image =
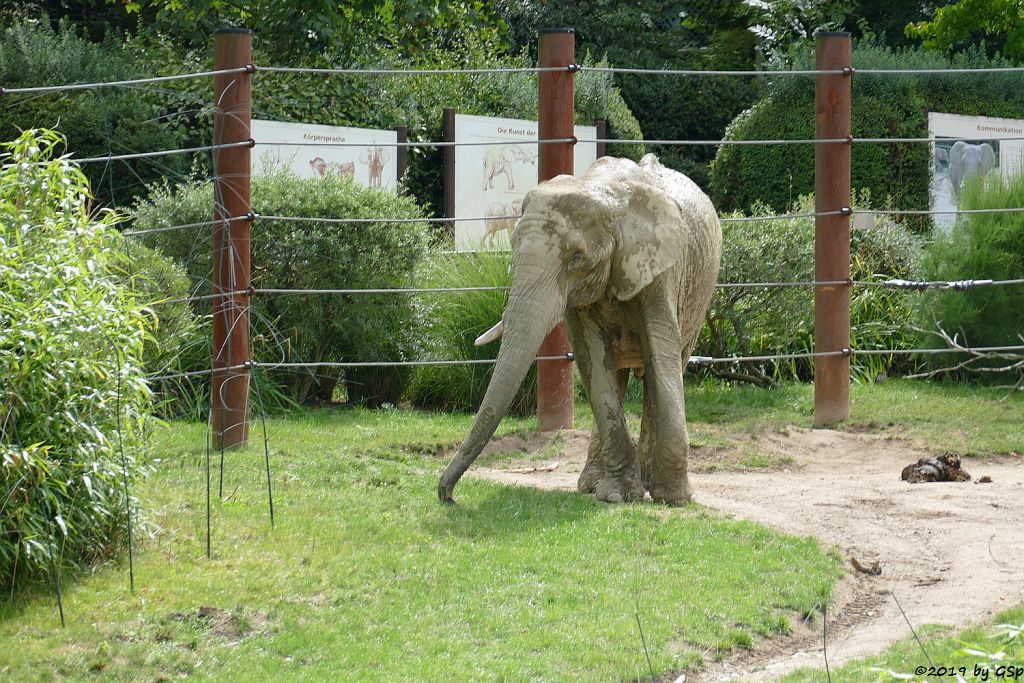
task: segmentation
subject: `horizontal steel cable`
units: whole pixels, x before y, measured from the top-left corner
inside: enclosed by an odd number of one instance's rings
[[[855,210],[853,213],[887,215],[920,215],[943,214],[974,214],[997,213],[1014,213],[1024,211],[1024,207],[1006,207],[1002,208],[963,209],[951,210],[917,210],[891,209],[869,209]]]
[[[695,76],[750,76],[759,77],[782,76],[831,75],[840,75],[853,72],[849,70],[843,68],[819,70],[815,69],[770,71],[764,70],[698,70],[676,69],[656,69],[621,67],[593,67],[584,65],[580,67],[580,71],[590,71],[600,73],[608,73],[660,75]]]
[[[486,291],[505,291],[511,288],[507,286],[481,286],[479,287],[399,288],[337,289],[289,289],[253,288],[253,294],[279,295],[301,295],[330,294],[335,295],[409,293],[440,293]]]
[[[169,226],[157,228],[138,230],[130,230],[122,232],[122,235],[129,236],[134,236],[166,232],[171,231],[204,227],[216,226],[225,222],[232,222],[242,220],[249,220],[253,218],[252,216],[234,216],[221,219]]]
[[[466,142],[444,141],[409,142],[379,142],[370,144],[363,142],[277,142],[273,141],[255,142],[254,144],[260,146],[288,146],[311,147],[386,147],[409,148],[434,148],[476,146],[534,145],[575,143],[579,140],[575,137],[549,139],[531,140],[481,141]]]
[[[64,157],[72,161],[81,164],[149,158],[173,155],[243,147],[251,147],[255,144],[250,140],[240,142],[216,144],[189,148],[138,153],[78,159],[71,157]]]
[[[934,143],[946,140],[954,140],[952,138],[907,137],[899,138],[866,138],[850,137],[844,138],[777,139],[773,140],[748,140],[708,139],[698,140],[694,139],[686,140],[680,139],[670,140],[622,139],[603,138],[585,139],[579,138],[578,143],[629,144],[641,144],[671,146],[680,146],[759,145],[797,145],[822,144],[877,143],[892,143],[896,144],[917,143]],[[1024,137],[993,137],[988,139],[995,141],[1024,141]]]
[[[318,222],[343,224],[348,223],[439,223],[496,220],[516,220],[521,216],[502,216],[447,218],[349,218],[295,217],[255,214],[254,219],[259,220],[265,220],[289,222]]]
[[[851,284],[859,286],[874,287],[894,289],[905,289],[921,291],[929,289],[956,290],[960,291],[976,287],[995,286],[1007,286],[1024,284],[1024,279],[993,280],[989,279],[970,279],[955,281],[912,281],[898,278],[881,281],[855,281]]]
[[[867,355],[896,355],[962,353],[984,354],[989,353],[1013,353],[1024,352],[1024,345],[1005,346],[922,349],[866,349],[860,350],[847,348],[836,351],[793,353],[747,356],[723,357],[691,356],[689,362],[696,365],[747,362],[764,362],[780,360],[796,360],[823,357]],[[223,372],[234,370],[256,368],[275,369],[379,367],[495,364],[497,359],[480,359],[476,360],[438,360],[359,362],[249,362],[217,369],[208,369],[156,376],[144,377],[148,381],[154,381],[212,374],[216,371]],[[576,360],[571,352],[564,355],[535,357],[535,361]]]
[[[108,87],[123,87],[203,77],[215,76],[221,74],[243,73],[253,71],[254,67],[250,66],[166,76],[105,82],[66,84],[62,85],[19,88],[0,88],[0,95],[9,94],[36,93],[42,93],[75,90],[94,89]]]
[[[563,72],[573,73],[583,69],[578,64],[564,66],[552,67],[507,67],[456,69],[392,69],[362,68],[316,68],[294,67],[258,67],[258,72],[267,73],[286,73],[332,75],[409,75],[413,76],[424,75],[472,75],[514,73],[540,73]]]

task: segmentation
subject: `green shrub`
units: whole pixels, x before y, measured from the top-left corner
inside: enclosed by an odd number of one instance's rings
[[[695,354],[715,357],[800,353],[813,350],[814,294],[812,287],[786,287],[782,288],[720,288],[713,297],[705,325],[698,340]],[[723,223],[723,254],[719,283],[782,282],[814,281],[814,220],[809,218]],[[851,335],[853,347],[863,349],[912,348],[916,334],[912,331],[914,293],[871,287],[854,287],[851,296]],[[879,217],[873,229],[851,231],[851,276],[856,280],[882,280],[896,277],[911,279],[919,275],[920,243],[902,226],[885,217]],[[760,364],[746,363],[730,368],[723,365],[711,365],[711,372],[725,378],[767,384],[780,379],[810,379],[814,363],[802,361],[781,361]],[[859,379],[873,379],[879,371],[901,372],[914,368],[912,360],[902,356],[858,356],[852,360],[852,374]],[[803,197],[796,208],[802,213],[813,211],[813,198]],[[767,206],[754,205],[753,215],[771,215]],[[858,204],[870,200],[865,195]]]
[[[428,241],[426,225],[385,222],[332,224],[313,220],[300,222],[260,220],[252,228],[252,286],[259,288],[290,289],[332,289],[393,288],[407,285]],[[263,362],[364,362],[406,360],[412,356],[413,302],[409,295],[382,294],[378,295],[353,294],[349,295],[256,296],[251,310],[254,359]],[[266,215],[324,218],[417,218],[423,214],[413,200],[390,192],[365,188],[341,176],[304,180],[285,172],[252,178],[253,209]],[[167,186],[154,188],[151,199],[139,204],[132,210],[136,229],[148,229],[209,220],[213,204],[212,186],[207,183],[194,183],[174,188]],[[189,232],[169,231],[144,236],[144,241],[182,264],[193,279],[195,293],[209,293],[212,262],[210,230]],[[284,388],[293,401],[329,400],[342,373],[333,368],[290,372],[275,369],[261,386],[268,390]],[[371,405],[398,401],[409,371],[400,367],[343,373],[350,393]],[[209,306],[198,306],[199,313],[208,313]]]
[[[69,91],[44,94],[5,94],[0,112],[0,139],[14,139],[22,130],[47,126],[60,130],[67,139],[67,150],[80,158],[174,149],[184,146],[186,121],[178,121],[176,125],[166,125],[166,98],[157,91],[138,88],[107,88],[87,91]],[[55,31],[44,18],[38,21],[20,20],[7,27],[0,38],[0,82],[7,88],[118,80],[150,75],[119,42],[107,41],[99,45],[80,37],[69,23],[63,23]],[[180,177],[188,170],[190,161],[186,156],[173,155],[158,158],[86,164],[82,167],[98,202],[105,205],[125,204],[144,191],[145,185],[163,177]]]
[[[0,582],[10,586],[20,577],[48,573],[51,553],[59,562],[78,563],[108,556],[119,548],[127,529],[125,487],[138,473],[135,457],[150,395],[143,378],[142,356],[150,319],[125,284],[125,265],[112,213],[90,214],[87,178],[71,163],[57,159],[62,142],[57,133],[30,131],[8,145],[0,177],[0,377],[5,378],[0,395],[0,487],[5,492],[0,511]]]
[[[131,238],[125,238],[120,245],[127,262],[126,284],[134,291],[139,302],[149,309],[155,328],[145,342],[142,361],[147,376],[167,376],[189,369],[195,369],[209,363],[211,333],[209,317],[199,317],[186,300],[193,289],[186,271],[171,259]],[[203,416],[209,407],[207,390],[210,378],[203,376],[173,377],[150,382],[155,411],[163,417]]]
[[[927,113],[933,111],[969,115],[1018,117],[1024,108],[1024,74],[999,73],[995,74],[854,75],[851,130],[854,137],[927,137]],[[814,145],[722,145],[711,167],[710,193],[721,211],[745,210],[759,201],[777,211],[787,210],[799,196],[814,192]],[[896,207],[910,209],[928,209],[931,166],[928,144],[857,143],[852,148],[852,182],[854,189],[868,189],[873,197],[890,197]],[[772,81],[767,95],[730,123],[726,138],[739,140],[814,139],[815,129],[813,77],[780,76]],[[980,67],[1008,65],[1003,60],[989,60],[977,50],[948,59],[937,54],[916,49],[894,52],[865,40],[855,42],[852,59],[855,69]],[[805,50],[795,54],[792,68],[814,68],[813,53]]]
[[[926,251],[925,270],[928,279],[947,281],[971,279],[1020,279],[1024,273],[1024,226],[1019,213],[994,213],[960,214],[950,234],[938,232]],[[942,329],[970,346],[1020,345],[1024,327],[1024,287],[1018,286],[983,287],[962,291],[928,291],[919,315],[920,325],[925,330]],[[961,196],[962,209],[1014,208],[1024,206],[1024,174],[1006,178],[994,173],[983,181],[967,182]],[[943,356],[935,359],[940,368],[964,360],[963,355],[955,358]],[[938,337],[929,334],[926,342],[939,347]]]
[[[501,319],[508,297],[508,290],[437,294],[421,309],[419,333],[421,344],[421,357],[425,360],[492,360],[496,358],[500,343],[496,342],[480,347],[474,345],[475,338],[490,328]],[[494,364],[430,365],[417,367],[407,393],[408,399],[417,407],[440,410],[473,411],[477,409],[493,373]],[[427,287],[508,287],[511,281],[510,268],[511,260],[509,252],[489,252],[444,255],[436,254],[427,259],[419,276],[419,285]],[[525,417],[536,411],[536,368],[534,364],[513,401],[509,414]]]

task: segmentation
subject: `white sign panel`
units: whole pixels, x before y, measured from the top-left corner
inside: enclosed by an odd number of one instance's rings
[[[397,185],[396,131],[353,128],[310,124],[252,120],[252,137],[256,142],[252,173],[257,174],[287,167],[302,178],[320,177],[331,174],[352,176],[358,182],[369,187],[394,189]]]
[[[961,191],[965,182],[970,178],[998,172],[1006,177],[1019,173],[1024,152],[1024,140],[1006,138],[1024,138],[1024,121],[986,117],[973,117],[939,113],[928,113],[929,138],[936,140],[933,146],[933,169],[931,191],[932,211],[959,211]],[[945,232],[951,230],[956,218],[955,213],[938,213],[933,215],[934,224]]]
[[[455,241],[457,250],[509,249],[509,233],[521,211],[522,201],[528,191],[538,184],[538,144],[517,144],[538,139],[538,123],[533,121],[462,115],[455,115],[455,143],[500,143],[496,144],[458,144],[455,148],[455,218],[486,218],[482,220],[459,221],[455,223]],[[574,169],[576,175],[582,175],[596,159],[597,143],[578,143],[574,149]],[[577,126],[574,133],[578,139],[597,139],[596,127]]]

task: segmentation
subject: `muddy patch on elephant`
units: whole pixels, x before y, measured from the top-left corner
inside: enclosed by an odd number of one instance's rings
[[[912,624],[943,624],[954,628],[985,619],[1024,601],[1024,565],[1011,559],[1024,556],[1024,537],[1019,532],[1019,521],[1024,515],[1024,458],[965,459],[965,464],[977,480],[986,475],[992,483],[957,482],[908,484],[899,477],[906,464],[934,454],[914,447],[897,430],[884,427],[839,431],[790,428],[743,435],[704,431],[698,426],[692,431],[691,482],[697,503],[734,518],[755,521],[798,536],[813,535],[840,553],[849,574],[839,585],[827,615],[827,651],[830,665],[879,652],[894,641],[912,636],[900,606]],[[471,470],[471,475],[508,484],[572,491],[586,457],[589,431],[573,430],[551,435],[512,435],[487,446],[495,458],[483,469]],[[664,680],[674,681],[684,672],[688,681],[772,681],[800,666],[823,667],[822,618],[820,613],[806,623],[794,617],[791,635],[756,641],[752,648],[735,650],[718,663],[708,656],[705,671],[676,672]],[[854,570],[853,559],[863,566],[879,565],[880,575]],[[534,445],[534,450],[512,449],[511,444]]]

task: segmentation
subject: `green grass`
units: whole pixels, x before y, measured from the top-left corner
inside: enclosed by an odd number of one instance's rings
[[[435,498],[436,478],[443,464],[432,452],[461,440],[471,418],[406,412],[343,410],[270,420],[276,528],[269,528],[261,447],[228,453],[224,503],[217,499],[214,473],[213,559],[205,559],[205,469],[202,425],[175,423],[155,436],[156,471],[139,494],[149,517],[149,533],[136,547],[136,594],[129,594],[125,562],[66,579],[63,588],[68,627],[62,631],[51,593],[42,585],[7,602],[0,619],[0,677],[14,681],[168,679],[185,675],[214,680],[607,680],[630,679],[647,667],[635,617],[638,609],[654,668],[661,672],[698,664],[703,658],[787,629],[787,616],[811,612],[827,598],[840,572],[838,559],[812,540],[783,536],[749,523],[732,521],[693,506],[677,511],[655,506],[603,506],[588,497],[499,486],[470,479],[460,484],[458,507],[440,507]],[[529,420],[511,420],[502,430],[527,429]]]
[[[856,384],[851,387],[851,417],[846,425],[905,437],[917,446],[938,451],[951,451],[970,456],[1020,454],[1024,448],[1024,392],[1013,393],[1006,389],[908,380],[891,380],[882,385]],[[697,442],[706,426],[723,426],[731,430],[755,433],[789,424],[806,428],[813,427],[813,386],[804,384],[786,384],[771,390],[747,386],[729,387],[713,382],[690,382],[687,387],[686,403],[688,420]]]
[[[991,624],[971,627],[953,635],[948,628],[933,626],[916,629],[923,642],[924,649],[911,637],[891,646],[882,655],[856,660],[830,672],[834,681],[890,681],[901,680],[898,675],[914,674],[916,667],[930,667],[929,659],[937,667],[943,666],[958,669],[964,667],[967,680],[1019,680],[1024,673],[1024,633],[1019,633],[1011,639],[1006,626],[1014,627],[1018,631],[1024,627],[1024,607],[1018,607],[997,615]],[[827,678],[824,669],[801,669],[781,679],[780,683],[817,683]],[[905,680],[922,681],[954,680],[954,673],[939,676],[917,675]],[[1005,654],[992,663],[993,668],[986,679],[980,670],[990,659],[981,653],[996,655],[1001,652]],[[999,665],[1017,667],[1014,672],[997,677],[995,667]],[[975,666],[979,667],[979,675],[974,677]],[[974,653],[964,652],[973,649]]]
[[[147,515],[146,534],[137,534],[135,594],[128,592],[126,559],[66,578],[63,587],[68,627],[62,631],[50,587],[41,584],[9,598],[0,611],[0,680],[165,680],[186,675],[211,680],[634,680],[648,668],[635,620],[638,611],[654,669],[662,673],[693,666],[786,629],[789,616],[811,613],[828,598],[841,570],[840,559],[811,540],[788,537],[693,506],[676,511],[651,505],[605,506],[579,495],[514,488],[468,479],[457,488],[458,507],[441,507],[434,496],[437,477],[444,463],[436,454],[459,443],[472,416],[333,409],[271,419],[269,426],[277,526],[269,528],[259,422],[253,424],[252,447],[226,455],[225,501],[218,498],[214,455],[213,558],[206,559],[204,425],[175,422],[154,435],[152,477],[136,492]],[[930,448],[1002,454],[1021,448],[1021,398],[1000,401],[1006,392],[910,382],[853,389],[853,421],[886,431],[891,427]],[[690,383],[687,399],[693,441],[717,446],[784,425],[811,426],[812,388],[788,385],[772,391]],[[531,419],[505,419],[498,435],[534,428]],[[577,428],[593,422],[587,406],[577,406]],[[634,424],[640,406],[630,404]]]

